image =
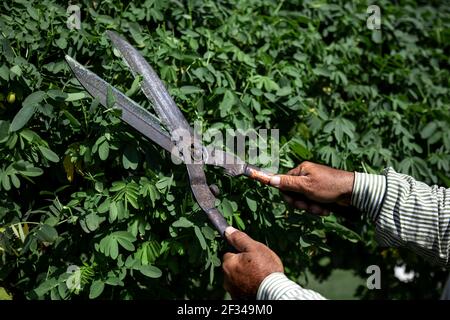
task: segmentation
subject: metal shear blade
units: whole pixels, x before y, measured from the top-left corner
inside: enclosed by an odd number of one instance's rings
[[[204,170],[204,164],[210,164],[221,167],[228,173],[234,176],[239,175],[244,175],[267,184],[270,179],[271,174],[241,161],[233,155],[218,149],[204,148],[199,142],[194,139],[193,131],[156,73],[138,51],[128,42],[112,31],[106,32],[135,76],[142,76],[141,89],[150,101],[158,116],[156,117],[108,83],[67,55],[66,60],[76,77],[86,90],[104,106],[107,106],[107,91],[110,86],[116,101],[116,107],[122,110],[122,119],[158,145],[181,158],[185,162],[189,176],[191,188],[195,198],[199,205],[222,236],[228,224],[222,215],[215,206],[215,198],[208,186]],[[192,163],[185,160],[187,156],[191,157],[191,154],[186,154],[186,150],[191,150],[193,142],[197,144],[194,149],[206,150],[208,156],[206,161]],[[187,136],[182,139],[174,133],[180,130]],[[175,149],[179,153],[174,153]]]

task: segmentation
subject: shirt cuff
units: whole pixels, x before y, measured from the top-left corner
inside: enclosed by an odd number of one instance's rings
[[[284,273],[279,272],[275,272],[266,277],[262,282],[258,290],[256,299],[259,300],[324,300],[325,298],[318,293],[311,290],[305,289],[300,286],[296,283],[290,280],[286,277]]]
[[[378,175],[355,172],[355,176],[351,201],[352,205],[363,212],[370,220],[375,221],[380,211],[386,191],[386,179],[385,175]]]

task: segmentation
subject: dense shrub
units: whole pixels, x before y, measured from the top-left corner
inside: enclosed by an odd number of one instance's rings
[[[137,46],[162,77],[189,121],[201,120],[206,127],[227,128],[279,128],[281,172],[306,159],[350,170],[377,172],[387,165],[426,182],[450,186],[450,101],[449,78],[450,11],[446,1],[378,1],[382,15],[382,31],[367,29],[367,1],[273,1],[269,0],[231,1],[80,1],[82,30],[70,30],[66,25],[68,3],[51,0],[32,1],[10,0],[0,3],[0,253],[0,285],[16,298],[224,298],[220,260],[226,246],[192,199],[184,166],[174,166],[167,155],[116,117],[97,105],[76,81],[62,58],[67,53],[150,109],[123,63],[115,54],[104,32],[109,29],[117,30]],[[228,221],[268,245],[281,256],[289,276],[307,285],[306,268],[322,280],[335,268],[351,269],[365,277],[366,266],[376,263],[384,270],[382,290],[359,289],[360,298],[437,298],[446,273],[403,250],[378,248],[373,240],[373,226],[356,216],[319,218],[286,207],[277,191],[242,178],[221,178],[216,170],[208,167],[208,178],[222,190],[220,208]],[[417,272],[413,282],[404,284],[393,278],[393,266],[403,264]],[[81,267],[81,289],[68,290],[66,282],[72,264]]]

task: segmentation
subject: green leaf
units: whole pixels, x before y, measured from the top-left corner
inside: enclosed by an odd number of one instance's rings
[[[188,95],[189,94],[199,93],[203,92],[203,89],[199,88],[195,86],[182,86],[180,89],[181,93]]]
[[[382,31],[380,30],[373,30],[372,33],[372,39],[375,43],[380,44],[383,42],[382,37]]]
[[[58,285],[58,283],[57,279],[53,278],[49,278],[51,279],[46,280],[39,285],[34,291],[38,297],[42,297],[48,292],[54,288]]]
[[[126,240],[132,242],[136,240],[135,238],[130,232],[126,231],[117,231],[111,234],[117,238],[121,238]]]
[[[436,122],[430,122],[424,127],[420,133],[420,134],[423,139],[427,139],[431,137],[435,132],[437,128],[438,127]]]
[[[25,126],[34,114],[36,110],[36,106],[23,106],[15,116],[13,119],[9,129],[9,132],[14,132],[18,130],[19,130]]]
[[[144,275],[151,278],[157,278],[161,277],[162,273],[160,269],[154,266],[150,265],[142,265],[139,267],[139,271]]]
[[[292,90],[292,88],[288,86],[286,86],[284,87],[279,89],[276,93],[277,96],[286,96],[291,94]]]
[[[109,144],[106,140],[102,143],[101,143],[98,149],[98,151],[100,159],[104,161],[105,160],[108,158],[109,152],[110,146],[109,148]]]
[[[11,188],[9,176],[5,174],[3,174],[2,177],[1,181],[3,188],[7,191],[9,191]]]
[[[39,240],[46,243],[51,243],[55,241],[58,237],[58,233],[57,233],[56,229],[46,224],[44,224],[40,226],[36,232],[36,235]]]
[[[8,68],[7,69],[6,65],[2,65],[0,68],[0,77],[4,79],[5,81],[9,81],[9,72],[10,72]]]
[[[31,94],[23,101],[22,106],[25,107],[33,107],[41,103],[44,98],[46,95],[46,93],[42,91],[36,91],[38,92],[34,92]]]
[[[20,175],[21,174],[25,176],[28,176],[32,177],[39,176],[43,174],[43,170],[39,168],[35,167],[27,167],[26,170],[20,171]]]
[[[112,183],[112,186],[109,190],[112,192],[116,192],[122,190],[127,186],[125,182],[121,181],[116,181]]]
[[[331,231],[335,232],[345,239],[346,239],[352,242],[357,242],[361,240],[361,238],[358,234],[344,226],[335,221],[335,217],[328,217],[324,218],[324,223],[325,229]]]
[[[35,8],[30,5],[26,7],[26,9],[31,18],[35,20],[39,20],[39,16],[38,12]]]
[[[131,243],[135,241],[135,237],[130,233],[125,231],[118,231],[113,233],[112,232],[112,237],[114,237],[121,246],[125,249],[129,251],[134,251],[135,249],[134,245]]]
[[[41,146],[38,146],[39,150],[40,150],[44,157],[50,161],[55,162],[59,162],[60,159],[56,153],[55,153],[51,150],[45,147]]]
[[[131,204],[133,208],[138,209],[139,209],[139,205],[137,201],[137,196],[132,193],[133,192],[127,191],[126,196],[126,201]]]
[[[205,226],[201,228],[201,229],[206,239],[210,240],[214,240],[216,236],[216,234],[214,230],[208,226]]]
[[[59,48],[64,50],[67,46],[67,41],[65,37],[60,37],[60,38],[56,40],[56,44]]]
[[[181,217],[176,221],[172,223],[173,228],[174,227],[177,227],[188,228],[193,226],[193,223],[184,217]]]
[[[129,251],[133,251],[135,250],[135,246],[129,241],[126,239],[121,238],[117,238],[118,243],[125,249]]]
[[[325,77],[329,77],[331,76],[331,72],[327,69],[323,67],[317,67],[312,70],[315,75],[323,76]]]
[[[227,116],[231,109],[234,104],[235,100],[233,92],[229,91],[231,90],[226,90],[224,95],[222,101],[219,106],[220,114],[221,117],[223,118]]]
[[[104,284],[101,280],[97,280],[91,283],[89,297],[90,299],[94,299],[101,295],[104,289]]]
[[[47,91],[47,96],[52,99],[57,100],[61,99],[64,100],[67,98],[68,94],[58,89],[51,89]],[[66,111],[65,109],[64,111]]]
[[[233,217],[236,223],[238,228],[242,230],[245,230],[245,225],[241,218],[239,214],[234,214]]]
[[[18,178],[15,174],[11,174],[10,177],[11,181],[15,188],[19,188],[20,186],[20,180]]]
[[[126,169],[130,169],[134,170],[137,168],[139,161],[139,157],[138,153],[134,147],[132,146],[127,146],[124,151],[122,158],[122,163],[124,168]]]
[[[254,200],[248,197],[246,197],[246,200],[247,204],[251,211],[256,212],[257,208],[257,202]]]
[[[72,125],[77,128],[81,126],[80,122],[68,111],[67,110],[63,110],[64,115],[65,115]]]
[[[105,285],[106,284],[113,286],[124,286],[123,281],[122,281],[118,278],[114,276],[110,277],[105,281]]]
[[[1,120],[0,121],[0,140],[2,140],[8,137],[9,135],[9,126],[10,126],[9,122]]]
[[[135,94],[140,87],[140,84],[142,80],[142,76],[138,75],[139,76],[136,76],[134,80],[130,89],[125,93],[127,95],[125,96],[131,97]]]
[[[232,206],[229,200],[225,199],[223,199],[221,203],[221,207],[223,215],[227,218],[232,216],[234,211]]]
[[[20,66],[16,65],[12,67],[11,66],[10,72],[19,77],[22,75],[22,70]]]
[[[198,239],[203,250],[206,250],[207,246],[205,239],[199,227],[197,226],[195,226],[194,229],[196,235]]]
[[[118,247],[118,243],[116,238],[112,237],[110,237],[109,242],[109,256],[114,259],[117,259],[119,252]]]
[[[13,296],[6,291],[5,288],[1,287],[0,288],[0,300],[12,300],[13,298]]]
[[[102,202],[98,207],[98,212],[100,213],[104,213],[108,211],[109,209],[110,211],[110,198],[106,198],[105,201]]]
[[[111,201],[109,208],[109,218],[111,222],[116,220],[118,215],[118,210],[115,201]]]
[[[90,231],[94,231],[98,229],[101,221],[99,216],[98,216],[94,213],[89,213],[85,218],[86,225],[89,230]]]
[[[107,100],[106,102],[107,108],[113,108],[116,102],[114,94],[111,86],[108,86],[107,89]]]
[[[83,99],[87,97],[85,93],[83,92],[78,92],[76,93],[68,93],[66,98],[65,100],[66,102],[70,102],[77,101]]]

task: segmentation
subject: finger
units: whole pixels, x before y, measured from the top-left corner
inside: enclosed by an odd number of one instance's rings
[[[301,170],[300,166],[298,166],[292,169],[287,172],[288,175],[292,175],[296,176],[300,175]]]
[[[306,175],[306,171],[309,166],[313,163],[311,163],[307,161],[305,161],[301,163],[301,164],[287,172],[288,175],[292,175],[299,176]]]
[[[294,204],[294,198],[289,195],[283,193],[282,195],[284,200],[289,204],[292,205]]]
[[[237,264],[238,264],[237,254],[229,253],[225,253],[223,257],[222,269],[223,269],[225,275],[227,276],[235,269]]]
[[[225,290],[225,291],[229,292],[231,291],[231,287],[230,282],[226,274],[225,273],[224,279],[223,286]]]
[[[238,230],[232,227],[228,227],[225,231],[225,236],[228,241],[234,248],[240,252],[248,252],[255,248],[257,243],[257,242],[250,237],[245,233]]]
[[[306,183],[306,177],[304,176],[281,175],[280,175],[275,175],[271,177],[270,181],[270,185],[271,185],[285,191],[291,191],[296,192],[305,193],[306,189],[305,187]]]
[[[293,205],[294,205],[295,208],[303,210],[308,210],[309,206],[307,202],[300,200],[296,200],[298,201],[295,201]]]
[[[310,202],[307,198],[300,194],[287,191],[289,192],[282,192],[282,195],[286,202],[296,208],[305,210],[307,209]]]
[[[309,201],[308,197],[307,196],[300,193],[291,191],[287,191],[281,190],[281,194],[284,196],[286,196],[295,201],[297,200],[308,201]]]
[[[236,256],[236,254],[228,252],[223,255],[223,264],[228,263],[233,260],[234,256]]]
[[[324,214],[324,213],[326,209],[318,204],[313,203],[311,204],[310,204],[308,209],[306,210],[309,212],[313,214],[320,215]]]

